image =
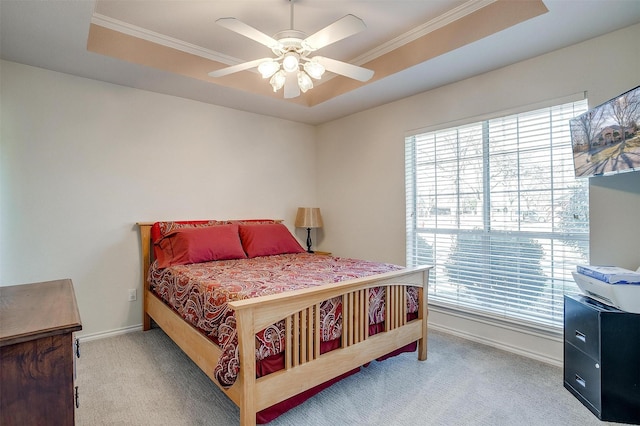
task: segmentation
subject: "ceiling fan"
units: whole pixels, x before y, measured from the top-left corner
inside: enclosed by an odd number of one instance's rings
[[[294,0],[289,0],[291,4],[290,21],[290,29],[281,31],[271,37],[235,18],[229,17],[216,20],[217,24],[266,46],[271,49],[275,57],[266,57],[242,63],[213,71],[207,74],[211,77],[220,77],[241,71],[257,67],[263,78],[270,78],[270,83],[275,93],[284,87],[284,98],[295,98],[313,87],[312,78],[318,80],[323,76],[325,70],[363,82],[367,81],[373,76],[374,71],[344,62],[320,56],[310,56],[313,52],[364,30],[366,26],[361,19],[351,14],[347,15],[308,37],[303,31],[294,30],[293,19]]]

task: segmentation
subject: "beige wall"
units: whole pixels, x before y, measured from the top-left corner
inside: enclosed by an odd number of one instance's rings
[[[640,84],[640,24],[619,31],[529,60],[319,126],[318,133],[318,203],[322,210],[326,225],[318,242],[320,248],[341,255],[373,259],[405,264],[404,135],[411,130],[469,119],[587,91],[590,105],[594,106]],[[595,264],[613,264],[634,269],[640,266],[640,171],[611,177],[597,177],[590,180],[591,262]],[[493,332],[476,323],[464,325],[458,317],[438,315],[432,311],[431,321],[469,335],[487,334],[483,339],[503,339],[503,346],[516,345],[526,352],[538,350],[538,344],[532,339],[510,344],[507,338],[490,336]],[[561,359],[560,347],[554,344],[550,352],[539,357]]]
[[[136,302],[127,302],[128,288],[137,288],[140,296],[139,242],[135,222],[167,219],[234,218],[267,217],[284,219],[291,229],[297,206],[315,203],[315,127],[110,84],[3,61],[1,67],[0,222],[0,284],[9,285],[62,278],[73,279],[84,328],[82,335],[121,329],[141,324],[141,298]]]

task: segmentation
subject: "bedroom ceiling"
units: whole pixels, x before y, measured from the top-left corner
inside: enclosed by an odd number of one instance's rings
[[[0,55],[3,59],[89,78],[311,124],[318,124],[441,86],[573,44],[640,22],[640,0],[430,0],[426,1],[382,0],[299,0],[295,1],[294,28],[311,34],[349,13],[364,19],[367,30],[321,49],[318,54],[373,69],[375,76],[366,83],[328,74],[309,91],[298,98],[284,100],[282,92],[273,93],[269,84],[257,72],[245,71],[218,79],[207,76],[208,71],[271,55],[268,48],[215,24],[215,20],[222,17],[234,17],[270,35],[290,27],[290,0],[243,0],[221,1],[163,0],[131,1],[116,0],[82,1],[0,0]]]

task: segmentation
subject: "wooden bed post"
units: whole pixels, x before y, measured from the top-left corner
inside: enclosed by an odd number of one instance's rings
[[[255,349],[254,312],[252,308],[235,311],[238,340],[238,347],[240,363],[240,374],[239,381],[241,384],[242,404],[240,404],[240,426],[252,426],[256,425],[256,407],[255,382],[256,382]]]
[[[428,329],[427,325],[428,315],[428,284],[430,269],[428,269],[423,271],[423,286],[419,290],[419,305],[420,319],[422,322],[422,327],[424,331],[424,334],[422,338],[418,340],[418,360],[423,361],[427,359],[427,341]]]
[[[147,292],[148,286],[147,279],[151,262],[151,257],[150,232],[152,224],[150,223],[139,222],[138,224],[140,231],[140,235],[142,259],[141,258],[142,263],[141,268],[142,272],[143,318],[142,317],[143,330],[146,331],[151,328],[151,319],[147,312]]]

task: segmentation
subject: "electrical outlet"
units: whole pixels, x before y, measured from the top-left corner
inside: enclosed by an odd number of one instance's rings
[[[136,289],[129,289],[128,292],[128,301],[136,301],[137,299],[137,293]]]

